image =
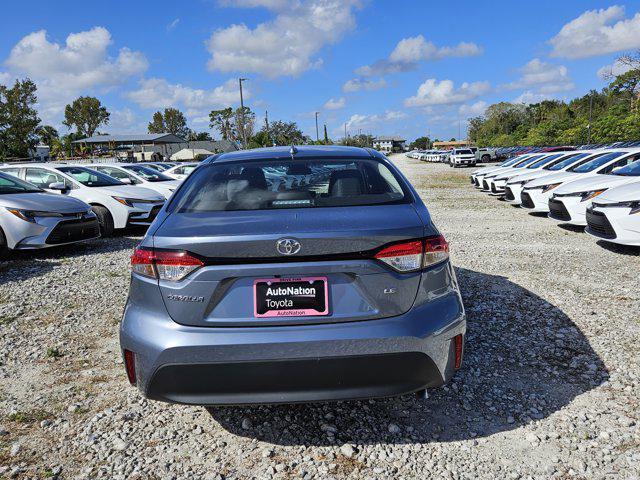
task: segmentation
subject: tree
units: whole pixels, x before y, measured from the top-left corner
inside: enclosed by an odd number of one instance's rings
[[[271,123],[270,128],[270,135],[274,144],[280,146],[292,145],[296,144],[298,145],[307,143],[309,139],[302,132],[295,122],[287,122],[278,120]]]
[[[37,87],[29,78],[22,80],[17,80],[12,88],[0,84],[0,157],[16,157],[23,158],[28,157],[38,142],[37,128],[40,120],[34,107],[37,101],[36,91]]]
[[[91,137],[100,125],[108,125],[110,114],[97,98],[93,97],[79,97],[70,104],[65,107],[65,117],[63,124],[69,128],[75,127],[77,133],[85,137]]]
[[[359,135],[349,136],[343,139],[341,143],[346,146],[354,146],[364,148],[372,148],[373,144],[374,137],[372,135],[362,134],[357,134]]]
[[[431,148],[431,140],[427,137],[425,136],[417,138],[414,142],[411,143],[409,147],[411,150],[415,149],[426,150],[430,148]]]
[[[218,131],[223,139],[232,141],[236,140],[234,132],[233,121],[234,117],[232,107],[219,110],[212,110],[209,115],[210,119],[210,128]]]
[[[212,139],[211,135],[207,132],[196,132],[192,130],[190,130],[188,135],[186,136],[187,141],[211,141]]]
[[[223,139],[232,141],[245,143],[244,138],[249,142],[253,135],[255,124],[255,113],[251,111],[248,107],[233,109],[229,107],[224,109],[211,111],[209,115],[210,119],[210,128],[218,131]]]
[[[153,115],[152,120],[148,125],[148,129],[149,133],[170,133],[184,138],[188,137],[190,130],[187,126],[186,118],[182,112],[175,108],[170,107],[164,109],[164,112],[156,111]]]
[[[57,130],[53,127],[49,125],[44,125],[38,127],[36,132],[38,136],[41,143],[51,147],[55,139],[59,139],[59,134]]]

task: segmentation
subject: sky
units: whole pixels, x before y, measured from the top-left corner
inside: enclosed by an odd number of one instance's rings
[[[605,72],[620,72],[624,67],[615,61],[622,54],[640,49],[640,0],[617,3],[583,0],[516,2],[511,0],[440,2],[420,0],[242,0],[120,1],[31,0],[30,2],[5,2],[0,33],[0,84],[10,85],[17,78],[30,77],[38,86],[38,111],[43,123],[53,125],[62,133],[69,131],[62,124],[65,105],[81,95],[97,96],[111,113],[110,124],[99,131],[111,133],[145,133],[154,111],[173,106],[186,113],[190,127],[197,131],[209,131],[208,113],[213,109],[239,105],[238,77],[244,77],[244,103],[256,112],[260,126],[267,110],[270,120],[295,121],[311,138],[315,138],[315,112],[319,112],[320,133],[325,122],[331,138],[342,137],[346,128],[349,134],[398,135],[410,140],[423,135],[444,139],[465,137],[467,119],[482,114],[488,105],[501,101],[530,103],[546,99],[569,99],[606,86]]]

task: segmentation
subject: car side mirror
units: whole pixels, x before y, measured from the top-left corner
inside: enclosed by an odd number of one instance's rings
[[[49,184],[48,188],[52,190],[57,190],[63,193],[67,191],[68,191],[68,189],[67,185],[63,182],[55,182],[50,184]]]
[[[121,178],[120,181],[125,184],[129,185],[133,185],[133,181],[129,178]]]

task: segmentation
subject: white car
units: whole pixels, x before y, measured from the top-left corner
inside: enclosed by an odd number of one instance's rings
[[[498,165],[486,166],[476,170],[472,172],[471,176],[471,183],[475,185],[478,188],[483,189],[483,180],[485,176],[495,172],[501,171],[501,169],[507,168],[525,160],[532,155],[526,154],[514,157],[503,162]]]
[[[633,157],[638,154],[639,149],[616,149],[614,150],[599,150],[564,171],[550,175],[528,182],[523,189],[521,195],[521,206],[531,212],[549,213],[549,201],[557,188],[566,183],[586,177],[609,173],[615,168],[624,166],[633,161]]]
[[[611,242],[625,245],[640,246],[640,176],[640,162],[636,162],[634,166],[636,175],[636,180],[630,183],[610,189],[593,201],[586,214],[587,224],[586,232],[595,237]]]
[[[476,157],[474,152],[470,149],[454,149],[451,153],[449,160],[450,165],[455,168],[461,166],[465,165],[474,166],[476,165]]]
[[[506,186],[507,182],[512,178],[523,174],[527,172],[540,170],[544,166],[557,159],[562,157],[563,153],[550,153],[552,154],[544,155],[535,161],[525,166],[523,171],[516,169],[512,169],[509,171],[504,172],[494,177],[491,183],[491,194],[501,196],[505,194]]]
[[[178,187],[180,182],[162,173],[144,166],[133,164],[93,164],[85,166],[105,174],[117,179],[124,183],[129,183],[153,190],[161,194],[168,200]]]
[[[100,232],[102,236],[108,236],[112,234],[114,229],[123,229],[130,225],[150,225],[164,205],[165,198],[153,190],[136,186],[127,185],[111,177],[86,167],[45,163],[41,164],[31,163],[17,166],[1,167],[0,171],[12,174],[48,192],[61,194],[81,200],[90,205],[100,224]]]
[[[0,172],[0,257],[12,250],[28,250],[45,248],[84,241],[99,237],[99,224],[89,205],[77,199],[44,192],[43,190],[10,174]]]
[[[575,151],[564,153],[559,157],[547,163],[540,169],[536,169],[510,178],[506,184],[504,197],[505,201],[514,205],[521,205],[521,194],[522,190],[527,183],[538,179],[567,169],[593,154],[594,151],[586,150],[584,151]]]
[[[603,173],[583,178],[566,183],[555,189],[552,197],[549,201],[549,217],[560,222],[580,226],[586,226],[586,209],[591,204],[592,200],[610,189],[636,181],[640,172],[637,165],[640,160],[640,153],[625,157],[630,163],[622,167],[618,166],[608,173]]]
[[[538,154],[540,153],[530,156],[524,160],[516,163],[510,166],[491,171],[483,176],[482,183],[482,191],[496,194],[497,192],[493,184],[495,178],[507,172],[515,172],[515,174],[524,173],[527,166],[530,165],[546,156],[548,154]]]
[[[183,163],[185,164],[180,164],[165,171],[164,174],[174,179],[181,181],[183,180],[193,171],[201,164],[198,163]]]

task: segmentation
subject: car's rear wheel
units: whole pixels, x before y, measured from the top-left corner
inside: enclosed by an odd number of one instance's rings
[[[481,161],[485,163],[488,163],[491,159],[490,155],[484,155],[481,157]]]
[[[92,206],[92,210],[95,214],[98,220],[100,229],[100,233],[101,237],[108,237],[113,235],[114,229],[114,225],[113,218],[109,211],[105,207],[99,206]]]

